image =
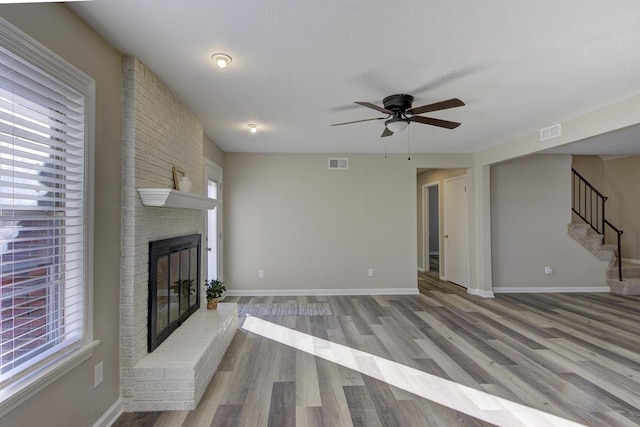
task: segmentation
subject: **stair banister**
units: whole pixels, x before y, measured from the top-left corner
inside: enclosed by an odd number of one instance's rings
[[[623,231],[619,229],[612,224],[607,220],[604,220],[604,223],[610,227],[616,232],[617,236],[617,253],[618,269],[618,273],[619,281],[622,281],[622,275],[621,258],[622,260],[621,253],[621,236],[623,233]]]
[[[617,235],[617,253],[618,273],[619,281],[622,281],[622,267],[621,262],[622,258],[621,251],[621,235],[624,233],[605,218],[605,203],[608,198],[601,193],[572,167],[572,188],[573,192],[572,199],[572,211],[594,229],[595,231],[603,236],[602,240],[603,244],[605,240],[605,225],[609,226]],[[594,195],[596,197],[595,212],[595,222],[593,212],[594,206],[593,199]],[[587,216],[587,192],[588,190],[589,207]],[[577,179],[577,204],[576,201],[576,177]],[[584,196],[584,201],[581,197]]]

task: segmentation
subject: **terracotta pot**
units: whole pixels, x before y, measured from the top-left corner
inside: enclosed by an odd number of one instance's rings
[[[212,310],[217,309],[219,298],[213,298],[215,299],[207,300],[207,309]]]

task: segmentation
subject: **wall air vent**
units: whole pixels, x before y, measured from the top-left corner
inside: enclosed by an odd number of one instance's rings
[[[540,141],[543,141],[560,136],[562,132],[561,125],[559,122],[558,124],[545,128],[541,129],[540,132]]]
[[[347,158],[329,158],[328,161],[328,168],[331,169],[341,169],[345,170],[349,168],[349,159]]]

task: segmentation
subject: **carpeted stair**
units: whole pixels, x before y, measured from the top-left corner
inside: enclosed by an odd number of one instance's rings
[[[608,286],[610,287],[611,293],[625,296],[640,295],[640,264],[623,263],[622,268],[622,281],[618,281],[618,273],[616,247],[615,245],[602,244],[603,235],[599,234],[591,233],[591,227],[587,224],[573,223],[569,225],[569,235],[575,240],[592,253],[600,260],[609,261],[606,280]]]

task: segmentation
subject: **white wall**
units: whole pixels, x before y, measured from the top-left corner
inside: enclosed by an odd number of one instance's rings
[[[491,166],[491,227],[493,288],[542,287],[605,287],[607,261],[600,261],[569,236],[567,227],[571,220],[571,155],[535,155]],[[544,266],[551,266],[555,273],[545,276]]]
[[[147,353],[147,329],[149,241],[192,234],[203,234],[203,211],[187,209],[148,207],[142,206],[136,187],[174,188],[172,169],[174,165],[184,171],[192,183],[191,193],[204,196],[203,134],[202,125],[197,119],[144,64],[135,58],[126,58],[123,62],[123,74],[125,91],[123,99],[123,113],[125,120],[125,133],[122,144],[123,160],[122,214],[123,218],[122,258],[120,350],[121,382],[124,411],[134,411],[138,409],[133,397],[145,391],[136,389],[133,368]]]
[[[318,290],[417,289],[416,168],[440,164],[448,167],[471,165],[470,155],[451,155],[413,156],[411,162],[403,155],[361,154],[338,155],[316,154],[251,154],[227,153],[225,157],[225,279],[231,292],[253,290]],[[349,157],[349,170],[327,170],[328,157]],[[367,277],[368,268],[374,268],[374,277]],[[264,278],[258,278],[258,269],[264,269]]]

